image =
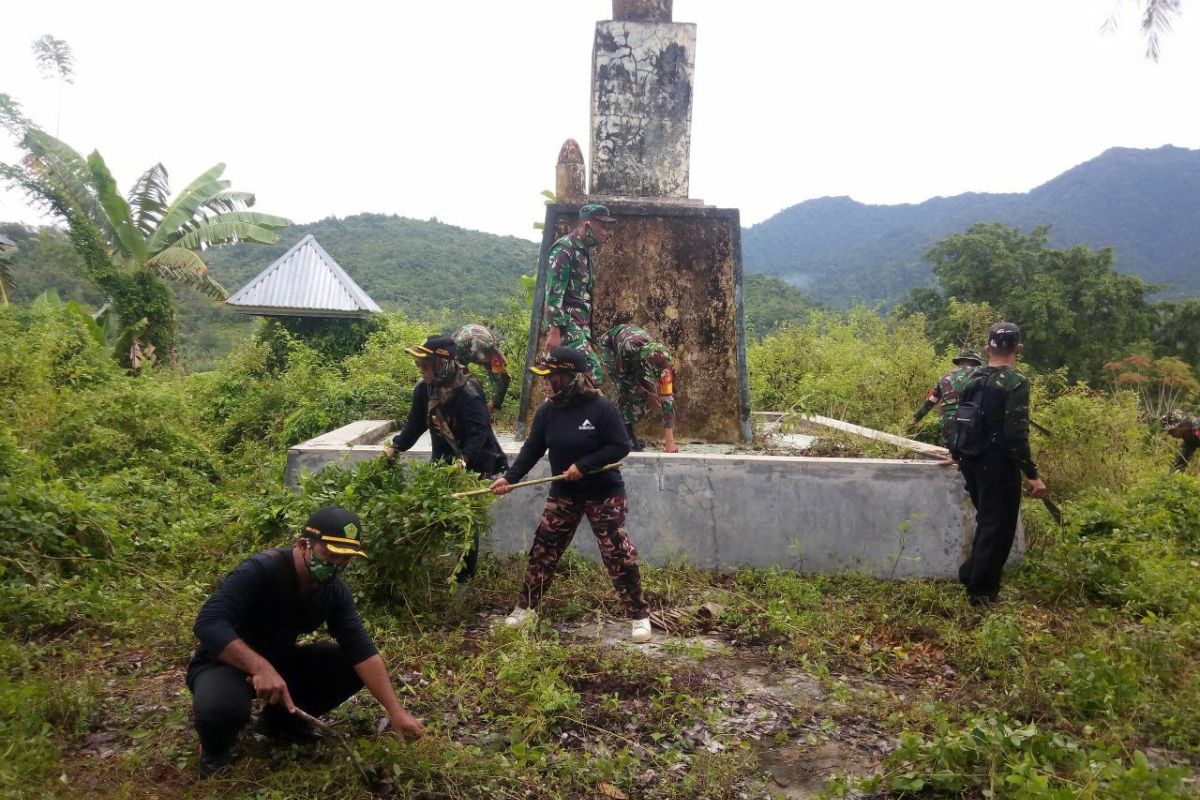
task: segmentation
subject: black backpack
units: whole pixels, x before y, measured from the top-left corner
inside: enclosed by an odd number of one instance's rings
[[[971,378],[962,390],[954,417],[949,422],[944,436],[952,457],[956,460],[977,458],[983,454],[990,442],[983,406],[984,394],[995,372],[984,372]]]

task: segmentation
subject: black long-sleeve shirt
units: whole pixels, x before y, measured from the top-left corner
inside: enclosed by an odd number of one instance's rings
[[[352,663],[357,664],[376,654],[377,650],[364,628],[347,585],[338,577],[309,591],[302,591],[296,573],[292,548],[278,548],[256,554],[246,559],[228,575],[200,609],[193,630],[200,643],[189,667],[189,675],[215,661],[222,650],[235,639],[240,639],[256,652],[277,667],[288,658],[301,634],[311,633],[324,624]]]
[[[486,401],[477,380],[471,379],[448,401],[439,406],[440,412],[450,423],[467,468],[482,476],[491,476],[505,468],[507,461],[492,429]],[[403,428],[392,440],[392,447],[401,452],[409,450],[428,428],[428,409],[429,385],[424,381],[419,381],[415,386],[407,420]],[[432,460],[450,462],[457,457],[452,444],[437,431],[431,431]]]
[[[518,456],[504,476],[509,483],[515,483],[527,474],[548,449],[552,474],[562,474],[573,464],[586,476],[576,481],[552,481],[549,497],[569,497],[579,499],[602,499],[623,493],[624,485],[618,468],[590,475],[591,471],[623,459],[631,450],[620,413],[615,405],[601,395],[589,398],[582,398],[565,408],[557,408],[547,400],[537,409],[527,438]]]

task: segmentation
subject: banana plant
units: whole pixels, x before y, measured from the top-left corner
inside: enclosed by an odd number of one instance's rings
[[[125,197],[118,190],[117,183],[98,150],[85,157],[60,140],[32,126],[26,128],[22,143],[27,154],[18,169],[9,165],[1,175],[20,186],[67,223],[73,247],[83,256],[90,277],[111,300],[122,327],[132,326],[147,317],[144,335],[170,360],[175,338],[174,303],[168,292],[154,290],[154,278],[187,285],[215,300],[224,301],[228,293],[209,273],[201,253],[210,246],[241,242],[272,244],[279,240],[278,231],[291,224],[287,218],[251,211],[256,199],[253,194],[230,190],[230,181],[221,177],[226,165],[218,164],[205,171],[171,200],[167,169],[159,162],[142,174]]]

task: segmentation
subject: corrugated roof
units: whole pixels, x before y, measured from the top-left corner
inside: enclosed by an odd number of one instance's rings
[[[381,312],[380,308],[317,242],[313,235],[308,234],[282,256],[229,298],[226,303],[239,312],[260,315],[343,317],[362,317]]]

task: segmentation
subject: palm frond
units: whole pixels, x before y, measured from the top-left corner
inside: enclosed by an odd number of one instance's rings
[[[148,241],[148,248],[151,253],[167,246],[176,238],[181,227],[191,220],[202,206],[228,189],[229,182],[218,179],[225,168],[225,164],[217,164],[202,174],[185,187],[173,201]]]
[[[214,217],[202,223],[173,243],[174,246],[193,250],[212,245],[231,242],[248,241],[266,244],[274,244],[280,239],[275,230],[287,227],[290,223],[287,219],[254,212],[232,212]]]
[[[1146,56],[1157,62],[1160,54],[1160,35],[1171,32],[1173,19],[1178,15],[1180,10],[1181,0],[1144,0],[1141,29],[1147,44]]]
[[[120,194],[115,180],[98,151],[93,151],[88,158],[87,163],[92,178],[91,183],[95,190],[100,204],[116,236],[112,244],[115,249],[119,249],[126,263],[142,263],[147,256],[145,239],[134,225],[130,206]]]
[[[150,237],[167,211],[167,204],[169,197],[169,182],[167,170],[162,163],[157,163],[140,176],[131,189],[128,198],[132,211],[134,223],[144,238]]]
[[[204,205],[204,209],[217,213],[225,213],[245,210],[254,206],[256,199],[254,193],[233,191],[225,191]]]
[[[100,230],[81,212],[70,198],[55,185],[39,178],[28,170],[0,163],[0,176],[23,190],[32,201],[45,207],[51,213],[66,221],[71,245],[82,257],[90,278],[102,284],[114,274],[116,267],[111,256],[111,248]]]
[[[193,216],[179,227],[178,231],[181,236],[194,231],[203,224],[211,221],[213,217],[222,214],[243,212],[254,204],[256,198],[252,193],[229,191],[224,191],[203,204]]]
[[[72,211],[84,217],[101,232],[110,245],[117,240],[117,235],[103,208],[96,198],[94,189],[91,185],[91,172],[86,161],[80,154],[58,139],[38,130],[29,130],[23,143],[29,154],[25,161],[26,169],[36,178],[52,187],[58,194],[60,201],[66,203]]]
[[[199,291],[212,299],[224,301],[228,295],[225,289],[216,281],[209,276],[207,266],[197,253],[182,247],[171,246],[151,258],[144,264],[162,278],[187,285]]]

